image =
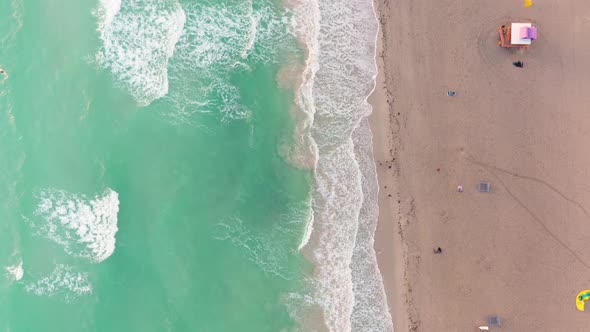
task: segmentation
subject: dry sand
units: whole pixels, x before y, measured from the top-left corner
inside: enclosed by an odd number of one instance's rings
[[[524,8],[521,0],[460,1],[456,0],[376,0],[382,29],[379,84],[372,100],[375,109],[372,122],[380,185],[380,217],[376,246],[396,331],[476,331],[489,315],[498,314],[502,320],[501,331],[590,331],[590,313],[577,312],[574,298],[580,290],[590,288],[590,159],[590,40],[590,1],[578,0],[538,1],[532,8]],[[539,38],[528,51],[502,50],[497,44],[497,26],[515,21],[532,21],[538,25]],[[477,183],[483,180],[493,185],[490,194],[476,191]],[[510,63],[516,60],[523,60],[526,68],[518,69]],[[457,97],[447,97],[446,90],[457,90]],[[442,247],[443,254],[433,254],[433,247]],[[463,185],[464,193],[456,192],[457,185]]]

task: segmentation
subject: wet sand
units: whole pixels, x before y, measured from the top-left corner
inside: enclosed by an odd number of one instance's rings
[[[380,68],[377,90],[372,97],[374,112],[371,118],[380,186],[380,217],[375,246],[384,280],[396,331],[477,331],[489,315],[499,315],[502,321],[501,331],[589,331],[590,314],[575,310],[575,296],[581,290],[590,288],[590,214],[590,155],[587,145],[590,140],[590,95],[587,91],[590,81],[590,38],[584,38],[590,28],[590,2],[579,0],[540,2],[528,9],[518,0],[464,2],[456,0],[376,0],[382,35],[378,60]],[[536,23],[540,37],[527,51],[502,49],[497,44],[497,26],[519,21]],[[475,189],[480,181],[491,182],[491,193],[481,193]],[[512,61],[524,60],[525,68],[515,68]],[[457,91],[456,97],[447,97],[447,90]],[[443,252],[435,255],[433,248],[441,246]],[[464,192],[457,193],[457,185],[463,185]]]

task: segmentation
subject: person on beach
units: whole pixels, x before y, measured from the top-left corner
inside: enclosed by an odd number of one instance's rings
[[[522,68],[524,67],[524,62],[520,61],[515,61],[517,62],[513,62],[513,65],[517,67]]]
[[[441,247],[437,247],[433,249],[433,251],[435,254],[439,254],[442,253],[442,249]]]

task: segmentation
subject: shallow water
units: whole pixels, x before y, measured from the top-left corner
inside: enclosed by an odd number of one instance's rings
[[[0,331],[285,331],[297,326],[289,313],[286,293],[299,291],[310,268],[297,250],[308,218],[311,172],[289,165],[280,155],[278,145],[290,139],[294,124],[288,111],[294,92],[276,87],[275,76],[281,62],[279,51],[296,45],[282,19],[287,14],[279,5],[255,0],[250,6],[188,1],[62,1],[54,2],[13,0],[0,3],[0,65],[10,75],[0,86],[1,167],[0,214],[2,222],[0,262],[6,269],[0,282]],[[253,31],[240,39],[242,30]]]
[[[297,331],[307,309],[321,310],[331,331],[384,331],[392,329],[372,246],[377,208],[375,201],[377,189],[369,130],[362,120],[372,111],[365,100],[374,85],[374,53],[376,26],[370,1],[358,0],[341,2],[238,0],[60,0],[56,2],[9,0],[0,3],[0,66],[9,74],[0,84],[0,265],[5,268],[0,284],[0,331]],[[277,77],[292,67],[289,85]],[[306,261],[299,249],[310,250],[311,262]]]

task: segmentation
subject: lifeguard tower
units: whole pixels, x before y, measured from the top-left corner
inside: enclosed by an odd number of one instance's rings
[[[521,48],[528,49],[528,47],[532,42],[532,41],[537,39],[537,28],[532,25],[532,23],[512,23],[508,26],[503,24],[499,29],[499,33],[500,39],[498,43],[500,47],[509,48]]]

